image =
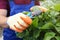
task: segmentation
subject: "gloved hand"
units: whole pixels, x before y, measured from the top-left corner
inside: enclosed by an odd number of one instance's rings
[[[34,18],[34,16],[38,16],[41,12],[40,10],[38,10],[31,12],[24,11],[22,12],[31,18]]]
[[[34,6],[30,8],[30,11],[34,12],[34,11],[38,12],[39,11],[44,12],[48,11],[48,9],[44,7],[40,6]]]
[[[32,23],[32,19],[29,17],[21,13],[17,13],[19,14],[16,14],[12,16],[8,17],[7,24],[9,25],[10,29],[11,29],[17,32],[23,32],[23,30],[24,30]]]

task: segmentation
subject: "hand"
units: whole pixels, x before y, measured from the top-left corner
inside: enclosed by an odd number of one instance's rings
[[[21,13],[18,13],[18,14],[8,17],[7,24],[9,25],[10,29],[14,30],[18,32],[23,32],[23,30],[24,30],[32,23],[32,19],[29,17]]]
[[[30,8],[30,11],[39,11],[44,12],[48,11],[48,9],[44,7],[40,6],[34,6]]]

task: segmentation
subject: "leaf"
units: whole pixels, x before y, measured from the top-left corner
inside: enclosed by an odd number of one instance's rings
[[[51,6],[55,5],[53,4],[55,3],[50,0],[46,0],[40,4],[43,5],[41,6],[48,8],[48,10]]]
[[[41,1],[46,1],[44,0],[38,0]]]
[[[58,12],[51,10],[50,15],[53,17],[57,17],[55,16],[59,15],[59,12]]]
[[[60,23],[55,23],[57,24],[55,25],[60,27]]]
[[[37,16],[33,21],[32,24],[34,27],[38,27],[38,22],[39,20]]]
[[[57,22],[55,28],[58,33],[60,33],[60,22]]]
[[[60,33],[60,26],[58,27],[59,26],[55,26],[56,31],[59,33]]]
[[[55,36],[55,33],[53,32],[47,32],[45,35],[43,40],[49,40]]]
[[[50,22],[49,22],[45,24],[40,28],[43,29],[49,29],[54,25]]]
[[[25,11],[22,12],[22,13],[27,15],[29,12]]]
[[[60,4],[56,4],[54,7],[54,8],[56,11],[60,11]]]
[[[56,40],[60,40],[60,36],[56,36],[56,38],[55,36]]]
[[[34,38],[38,38],[40,35],[41,30],[35,29],[34,33],[33,31],[33,36]]]
[[[17,35],[20,39],[21,38],[29,36],[29,32],[30,31],[26,30],[25,31],[21,33],[17,33]]]

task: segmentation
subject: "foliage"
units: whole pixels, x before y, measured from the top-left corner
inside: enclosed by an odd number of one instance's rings
[[[29,28],[27,28],[24,32],[20,33],[17,33],[17,35],[19,38],[23,38],[23,40],[60,40],[60,4],[56,4],[47,6],[49,4],[44,4],[46,5],[45,8],[46,6],[49,10],[46,12],[39,14],[41,15],[36,16],[32,19],[33,21]]]

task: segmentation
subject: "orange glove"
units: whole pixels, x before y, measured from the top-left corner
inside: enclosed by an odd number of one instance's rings
[[[29,17],[21,13],[18,13],[18,14],[8,17],[7,24],[9,25],[10,29],[11,29],[17,32],[23,32],[23,30],[24,30],[32,23],[32,19]]]

